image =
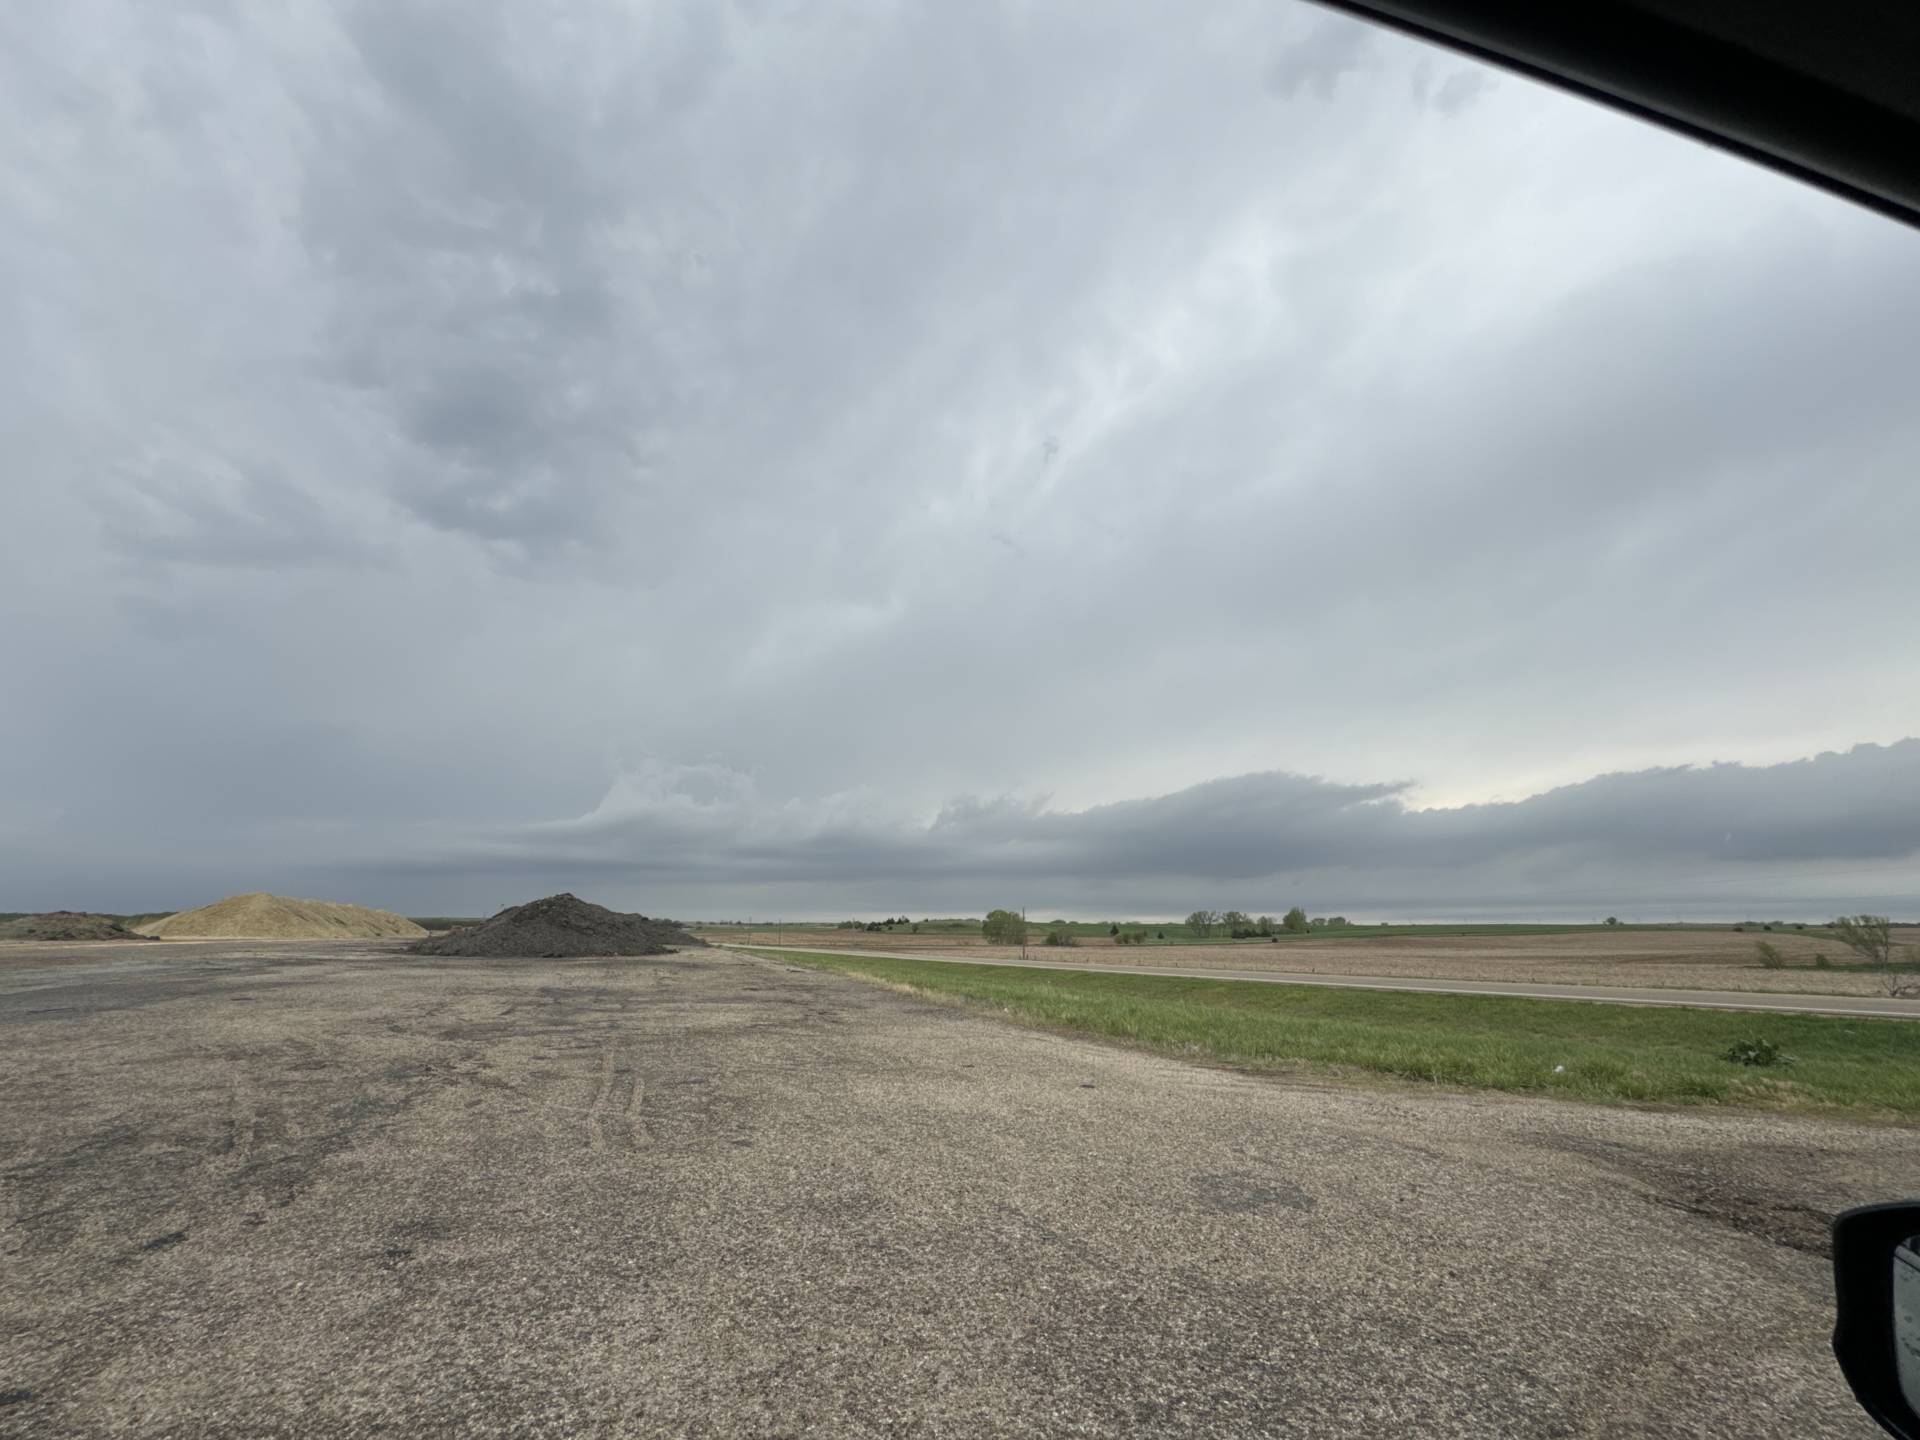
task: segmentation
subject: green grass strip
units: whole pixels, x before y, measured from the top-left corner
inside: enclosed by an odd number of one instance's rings
[[[1198,978],[1092,973],[778,951],[766,957],[907,988],[1062,1033],[1112,1040],[1162,1053],[1263,1070],[1323,1065],[1411,1081],[1609,1102],[1739,1105],[1845,1111],[1863,1118],[1920,1118],[1920,1022],[1304,986]],[[1750,1067],[1723,1058],[1736,1041],[1771,1040],[1795,1059],[1790,1066]]]

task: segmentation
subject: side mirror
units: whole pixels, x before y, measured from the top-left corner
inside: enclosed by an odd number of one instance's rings
[[[1832,1344],[1838,1363],[1860,1404],[1889,1433],[1903,1440],[1920,1440],[1920,1203],[1874,1205],[1843,1212],[1832,1223],[1837,1315]]]

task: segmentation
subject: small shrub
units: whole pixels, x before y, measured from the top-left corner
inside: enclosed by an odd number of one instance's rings
[[[1063,928],[1055,927],[1047,931],[1044,940],[1045,945],[1051,947],[1072,947],[1078,943],[1071,932]]]
[[[1766,941],[1759,941],[1754,945],[1760,966],[1770,969],[1782,969],[1788,966],[1788,958],[1776,945]]]
[[[1785,1068],[1794,1064],[1794,1057],[1786,1053],[1773,1041],[1761,1038],[1737,1041],[1723,1053],[1723,1058],[1731,1062],[1748,1066]]]
[[[1816,953],[1813,959],[1813,967],[1822,970],[1828,970],[1832,968],[1832,961],[1823,953]]]

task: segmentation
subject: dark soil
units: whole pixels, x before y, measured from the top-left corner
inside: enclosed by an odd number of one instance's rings
[[[413,944],[412,953],[455,956],[537,957],[653,955],[705,945],[672,921],[613,911],[564,893],[506,909],[481,924],[462,928]]]
[[[142,941],[154,938],[135,934],[115,918],[83,912],[57,911],[43,914],[29,915],[0,924],[0,940],[61,941]]]

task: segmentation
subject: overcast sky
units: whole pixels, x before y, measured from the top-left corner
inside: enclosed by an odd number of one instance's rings
[[[150,909],[259,889],[465,914],[565,887],[609,904],[691,916],[983,911],[1153,916],[1207,906],[1384,916],[1813,914],[1920,906],[1920,234],[1582,102],[1302,4],[479,3],[62,3],[0,11],[0,908]]]

